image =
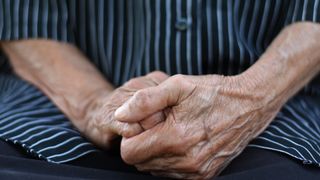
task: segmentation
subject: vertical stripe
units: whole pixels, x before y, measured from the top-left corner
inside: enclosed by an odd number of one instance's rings
[[[253,57],[250,47],[248,47],[248,45],[245,39],[245,32],[246,22],[248,19],[248,14],[250,6],[250,1],[245,1],[244,8],[243,12],[242,13],[240,24],[240,39],[242,42],[242,43],[246,49],[249,54],[250,58],[250,62],[253,62]],[[245,62],[244,61],[241,63],[242,65],[243,66]]]
[[[315,0],[315,2],[313,10],[313,19],[312,20],[313,22],[317,22],[317,13],[319,13],[318,9],[319,5],[319,0]]]
[[[128,80],[131,72],[129,71],[130,69],[131,64],[133,57],[132,59],[133,49],[133,43],[134,36],[133,38],[134,29],[133,20],[134,22],[133,16],[134,18],[133,7],[134,3],[131,1],[127,1],[127,13],[128,11],[127,17],[128,21],[127,19],[128,26],[127,24],[126,34],[128,35],[126,53],[125,51],[126,56],[124,64],[125,68],[124,72],[123,70],[123,75],[122,79],[121,84]],[[136,31],[135,33],[137,33]]]
[[[145,48],[143,47],[145,46],[141,46],[141,37],[145,35],[143,35],[141,36],[142,31],[144,31],[143,20],[143,18],[141,18],[141,14],[143,11],[140,6],[142,2],[141,0],[136,0],[133,7],[134,15],[134,32],[136,32],[134,38],[133,52],[133,56],[131,68],[129,78],[126,80],[128,80],[134,77],[135,76],[140,76],[141,74],[142,59],[140,57],[140,51]]]
[[[105,33],[104,24],[105,26],[104,19],[104,15],[105,1],[103,0],[98,0],[96,9],[97,11],[97,19],[98,19],[96,24],[97,26],[97,40],[98,56],[100,61],[99,63],[101,66],[102,71],[109,77],[111,74],[110,69],[112,69],[110,63],[109,59],[107,59],[106,54],[108,55],[108,54],[105,49]],[[106,2],[110,4],[109,5],[113,3],[113,0],[108,1]],[[113,28],[113,24],[108,25],[107,27],[111,26],[112,30]],[[109,36],[109,31],[108,29],[106,36]],[[109,10],[110,9],[114,10],[113,9],[113,7],[108,9],[108,13],[110,13]],[[110,16],[113,17],[113,14],[108,16],[110,19]]]
[[[187,72],[190,76],[191,75],[193,71],[192,70],[192,63],[191,50],[192,52],[191,46],[192,42],[191,41],[192,28],[188,28],[187,31],[187,43],[186,41],[187,45],[186,51],[187,63]],[[187,21],[188,23],[192,23],[192,0],[187,0]]]
[[[282,1],[280,0],[276,0],[273,13],[272,12],[272,17],[271,22],[268,27],[268,32],[267,30],[266,37],[264,43],[264,47],[262,48],[266,48],[270,42],[272,37],[271,38],[273,31],[274,33],[274,28],[278,19],[279,14],[280,10],[281,4]],[[288,12],[290,12],[289,10]]]
[[[38,32],[39,20],[39,7],[40,3],[39,0],[35,0],[33,1],[32,16],[32,35],[34,38],[39,36]]]
[[[165,24],[166,29],[165,34],[165,64],[166,64],[165,66],[167,74],[171,75],[170,58],[170,50],[171,50],[170,46],[171,28],[171,0],[165,0],[166,8],[166,15]]]
[[[14,4],[13,11],[13,38],[18,39],[19,37],[19,23],[20,17],[19,19],[20,11],[19,13],[20,0],[16,0]]]
[[[228,19],[228,31],[229,49],[229,59],[230,63],[228,63],[228,74],[230,75],[234,73],[233,71],[232,73],[232,67],[233,69],[235,65],[234,63],[235,59],[234,58],[234,45],[233,26],[232,22],[233,18],[233,12],[232,8],[233,6],[233,2],[232,0],[228,0],[227,5]]]
[[[295,2],[292,1],[294,0],[290,1],[289,2],[289,7],[287,11],[286,16],[285,25],[288,25],[290,23],[290,19],[292,19],[293,15],[292,17]]]
[[[149,73],[150,71],[150,47],[151,31],[151,20],[152,16],[151,12],[150,1],[144,1],[146,13],[146,37],[145,54],[145,72]]]
[[[10,1],[11,0],[6,0],[4,4],[4,13],[5,11],[4,15],[5,33],[5,39],[9,40],[11,37],[12,26],[11,17]]]
[[[259,55],[263,53],[262,45],[263,45],[262,41],[263,37],[265,37],[266,34],[265,34],[267,22],[269,16],[270,4],[270,0],[266,0],[264,5],[264,9],[263,13],[262,20],[259,30],[258,35],[256,42],[256,48]]]
[[[201,40],[202,34],[201,35],[202,25],[202,0],[197,0],[197,54],[198,70],[198,74],[203,74],[202,71],[202,61],[203,63],[202,54],[202,44]]]
[[[144,6],[144,2],[145,1],[141,0],[139,8],[140,9],[139,13],[140,11],[141,26],[139,26],[141,30],[140,33],[140,43],[139,47],[140,47],[139,59],[140,63],[139,67],[138,76],[141,76],[142,74],[142,62],[144,61],[144,57],[146,44],[146,18]],[[147,73],[146,71],[145,73]]]
[[[23,22],[22,20],[23,24],[22,22],[23,26],[22,27],[23,32],[23,36],[21,37],[26,38],[28,37],[28,22],[29,18],[28,20],[29,10],[29,4],[30,4],[29,0],[25,0],[23,4],[23,18],[22,16]]]
[[[293,11],[292,21],[290,22],[295,22],[297,20],[297,16],[299,9],[300,0],[295,0],[294,13]]]
[[[51,32],[51,38],[54,39],[58,39],[58,28],[61,28],[59,27],[58,26],[58,13],[59,15],[57,2],[58,1],[54,0],[49,1],[51,2],[50,7],[51,12],[50,16],[51,22],[51,28],[50,26]]]
[[[119,20],[118,22],[118,26],[117,41],[116,61],[115,66],[115,72],[114,81],[117,85],[120,84],[120,78],[122,61],[123,45],[123,39],[124,29],[123,25],[124,17],[124,0],[118,0],[117,12],[118,12],[117,16]]]
[[[155,40],[154,53],[155,65],[157,70],[160,70],[160,63],[159,59],[160,53],[159,55],[160,38],[160,28],[161,14],[160,7],[161,9],[160,0],[157,0],[156,3],[155,12],[156,10],[156,18],[155,22],[156,20],[155,35]]]
[[[79,32],[77,27],[76,29],[77,20],[76,22],[77,17],[76,10],[78,6],[76,4],[76,0],[69,0],[68,9],[69,13],[68,11],[69,16],[68,23],[69,31],[70,35],[68,41],[74,43],[79,42],[77,38],[76,40],[76,36],[78,35]]]
[[[4,26],[4,8],[2,3],[4,2],[2,1],[0,1],[0,38],[2,39],[3,38]]]
[[[87,42],[91,45],[87,48],[90,49],[91,55],[92,60],[97,67],[101,67],[100,63],[101,59],[101,58],[98,57],[98,54],[97,49],[98,51],[97,42],[98,42],[97,37],[97,27],[98,25],[96,19],[96,1],[87,1],[86,7],[88,7],[88,13],[89,20],[87,23],[88,28],[89,30],[88,35],[89,33],[89,42]]]
[[[175,57],[176,59],[177,73],[180,74],[182,73],[181,68],[182,70],[181,65],[181,45],[180,47],[181,43],[181,31],[177,31],[176,34],[175,44],[176,48],[175,46],[176,51],[175,53],[176,57]],[[181,20],[182,16],[181,10],[182,8],[182,3],[181,1],[183,0],[177,0],[176,3],[176,13],[177,21]]]
[[[240,17],[239,13],[239,9],[240,3],[239,1],[236,1],[234,8],[234,15],[233,15],[235,31],[236,35],[236,39],[238,47],[239,47],[240,53],[239,64],[238,69],[238,73],[240,73],[241,72],[243,68],[242,67],[244,60],[244,48],[241,41],[239,31],[239,21],[238,17]]]
[[[308,4],[308,0],[304,0],[303,7],[302,17],[302,21],[305,21],[306,19],[307,8]]]
[[[115,24],[114,23],[115,15],[114,11],[115,5],[114,0],[109,0],[108,3],[108,12],[107,37],[107,44],[106,48],[107,56],[107,66],[109,67],[113,67],[113,63],[112,56],[113,58],[112,52],[113,54],[113,48],[114,32],[114,28]],[[101,8],[99,5],[100,10],[98,11],[100,12],[99,15],[100,18],[103,19],[104,13],[104,6],[101,5]],[[110,75],[113,74],[113,68],[108,68],[108,73],[109,71]],[[104,34],[104,30],[101,28],[101,34]],[[101,24],[105,24],[102,21],[102,20],[100,20]],[[106,1],[102,0],[100,1],[104,2]],[[103,39],[102,39],[99,41],[103,41]],[[100,43],[103,44],[103,42]],[[104,26],[100,26],[102,27]],[[102,53],[104,53],[103,51]]]
[[[260,1],[254,1],[254,8],[252,17],[251,22],[249,26],[250,27],[249,30],[248,36],[249,52],[250,52],[254,53],[255,51],[254,45],[253,45],[255,40],[254,39],[254,31],[256,28],[258,15],[259,11]],[[250,64],[253,64],[254,62],[254,58],[250,58]]]
[[[132,78],[134,73],[136,73],[137,76],[141,76],[142,74],[142,65],[143,57],[145,46],[145,21],[144,23],[145,17],[143,9],[143,0],[136,0],[138,1],[134,4],[136,5],[134,9],[136,15],[133,17],[137,17],[135,19],[135,32],[138,32],[135,43],[134,48],[134,56],[132,68],[129,78],[127,80],[131,79]]]
[[[61,36],[61,40],[63,41],[67,41],[68,29],[66,28],[68,28],[67,24],[68,18],[68,11],[66,1],[62,0],[59,1],[61,11],[60,15],[61,23],[61,27],[59,27]]]
[[[213,66],[213,39],[212,34],[214,33],[212,29],[212,2],[211,0],[207,0],[206,3],[206,15],[207,27],[208,45],[208,68],[212,68]],[[207,72],[211,72],[213,71],[208,69]]]
[[[223,68],[223,59],[224,61],[223,55],[224,51],[223,32],[223,27],[222,20],[223,22],[222,13],[222,0],[217,0],[217,10],[216,8],[217,17],[218,39],[218,48],[219,52],[218,57],[218,73],[221,74],[222,74]]]
[[[42,5],[42,14],[41,12],[42,16],[41,25],[42,37],[46,38],[47,36],[48,38],[48,20],[49,8],[48,1],[41,1]]]
[[[79,33],[77,38],[79,39],[79,44],[83,52],[85,53],[89,52],[87,50],[87,44],[86,40],[87,36],[86,27],[87,27],[86,18],[87,14],[86,9],[86,5],[84,0],[77,0],[78,4],[77,15],[78,19],[77,21],[79,29]]]

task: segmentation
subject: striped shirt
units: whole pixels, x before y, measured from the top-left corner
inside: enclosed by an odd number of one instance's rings
[[[320,9],[319,0],[266,0],[262,1],[248,0],[112,0],[106,1],[102,0],[0,0],[0,40],[12,40],[36,38],[44,38],[67,42],[74,44],[86,54],[92,62],[104,75],[107,80],[117,86],[134,77],[143,75],[155,70],[161,70],[171,75],[179,73],[196,75],[207,74],[217,74],[232,75],[241,73],[253,64],[261,55],[276,36],[285,26],[298,21],[320,22]],[[52,102],[35,87],[15,76],[10,70],[6,57],[1,56],[0,61],[0,138],[14,143],[22,147],[32,155],[50,162],[61,163],[70,161],[92,152],[99,151],[76,131],[68,120]],[[308,164],[320,165],[320,78],[318,77],[285,105],[271,124],[261,135],[251,142],[249,146],[281,152]]]

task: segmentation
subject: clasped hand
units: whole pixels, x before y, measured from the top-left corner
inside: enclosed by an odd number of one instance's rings
[[[241,76],[226,76],[212,75],[200,76],[176,75],[166,79],[158,85],[138,90],[121,106],[116,110],[114,116],[117,121],[131,124],[138,123],[160,112],[165,115],[160,119],[153,118],[154,123],[137,135],[133,136],[123,137],[121,144],[121,155],[126,163],[136,166],[138,170],[150,172],[155,175],[175,178],[190,179],[198,179],[209,178],[216,175],[234,159],[246,146],[251,140],[263,131],[275,116],[281,107],[281,102],[276,97],[270,98],[257,89],[248,87],[254,87],[248,79]]]

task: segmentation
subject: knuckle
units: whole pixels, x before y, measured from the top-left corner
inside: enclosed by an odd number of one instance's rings
[[[131,133],[129,126],[127,123],[121,123],[121,124],[120,126],[120,122],[118,126],[117,124],[118,129],[117,127],[118,133],[120,135],[126,137],[128,137]]]
[[[166,76],[167,78],[168,75],[161,71],[154,71],[150,73],[146,76]]]
[[[171,85],[175,86],[179,86],[180,89],[185,90],[190,89],[190,87],[194,86],[191,84],[190,83],[186,76],[187,75],[178,74],[176,75],[172,76],[172,78],[170,82],[172,83]]]
[[[185,81],[185,75],[179,74],[175,74],[177,75],[172,76],[172,78],[171,78],[173,82],[181,84],[180,83],[186,82]]]
[[[129,123],[124,123],[123,126],[120,131],[121,133],[120,135],[124,137],[127,137],[128,138],[136,135],[142,132],[142,128],[141,127],[138,123],[134,123],[128,124]]]
[[[157,85],[166,80],[169,76],[163,72],[159,71],[155,71],[151,73],[149,73],[146,77],[148,78]]]
[[[145,90],[140,90],[136,92],[134,96],[135,101],[136,103],[135,105],[141,108],[148,107],[147,102],[148,104],[148,99],[147,101],[148,96],[148,92]]]
[[[134,87],[138,85],[139,85],[139,80],[135,78],[131,79],[124,84],[123,86],[128,87]]]

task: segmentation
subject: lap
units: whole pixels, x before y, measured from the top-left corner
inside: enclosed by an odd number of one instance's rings
[[[0,175],[1,179],[19,179],[23,178],[32,179],[82,179],[130,179],[134,178],[145,179],[160,179],[147,174],[141,173],[137,171],[131,166],[126,165],[121,159],[118,150],[112,151],[108,151],[101,153],[92,153],[66,164],[58,164],[50,163],[40,160],[31,158],[16,146],[0,140]],[[234,160],[231,163],[216,179],[220,180],[237,179],[270,179],[274,178],[279,179],[320,179],[320,172],[317,167],[305,166],[291,158],[279,153],[251,147],[248,148]]]
[[[103,152],[99,151],[93,152],[71,161],[63,164],[54,164],[33,158],[26,152],[26,148],[10,145],[6,142],[0,141],[0,177],[10,177],[6,175],[17,177],[43,177],[48,176],[48,178],[53,177],[65,178],[87,178],[89,177],[97,179],[108,177],[127,178],[139,176],[144,177],[151,178],[151,176],[138,172],[133,167],[126,165],[121,159],[117,150],[112,152]],[[217,179],[248,179],[252,178],[256,179],[260,178],[265,179],[277,178],[290,179],[320,179],[319,174],[319,169],[311,165],[304,165],[293,158],[276,152],[251,147],[248,148],[227,167]],[[37,96],[31,97],[29,91],[23,88],[26,84],[10,74],[2,77],[2,92],[0,95],[2,110],[7,109],[16,111],[18,107],[23,107],[21,111],[26,112],[25,107],[33,104],[32,110],[42,108],[52,108],[57,110],[44,113],[32,114],[33,116],[28,116],[30,123],[39,120],[39,125],[44,126],[40,122],[45,118],[62,115],[46,97],[36,94],[39,92],[30,86],[29,90],[35,93]],[[301,106],[294,101],[282,110],[281,116],[273,122],[273,126],[268,128],[260,137],[267,138],[271,135],[279,133],[278,129],[285,130],[287,124],[294,123],[299,124],[302,128],[306,124],[313,130],[312,135],[316,132],[319,122],[313,121],[320,111],[318,107],[320,100],[313,97],[298,97],[297,100],[304,100],[310,103],[310,109],[303,109],[303,102]],[[69,140],[76,136],[74,143],[69,143],[68,146],[57,146],[58,148],[48,152],[47,157],[54,155],[58,152],[62,154],[76,148],[80,143],[87,144],[85,149],[79,149],[74,154],[76,156],[81,153],[90,151],[95,148],[89,144],[80,135],[70,132],[72,129],[70,123],[66,118],[62,117],[59,119],[53,119],[58,123],[62,124],[69,123],[67,136],[62,136]],[[30,138],[36,133],[41,133],[41,138],[46,139],[43,135],[43,129],[39,129],[39,132],[28,133],[21,140],[30,139],[24,144],[31,145],[41,140],[36,138]],[[30,150],[40,151],[47,147],[53,147],[57,145],[56,141],[47,141],[54,144],[45,144],[37,150],[37,146]],[[310,138],[311,140],[303,143],[310,144],[316,143],[319,141],[310,141],[316,137],[310,137],[306,135],[301,137],[291,132],[290,136],[296,136],[300,139],[306,137]],[[268,147],[269,143],[258,138],[253,143]],[[11,96],[16,95],[17,101],[8,100],[8,96],[6,92],[12,92]],[[10,118],[16,121],[11,123],[16,123],[21,120]],[[22,121],[26,121],[26,117],[21,117]],[[51,137],[50,130],[46,136]],[[68,156],[61,160],[73,158]],[[65,129],[65,127],[54,125],[57,127]],[[26,127],[22,132],[28,132]],[[18,137],[14,133],[11,137]],[[34,123],[29,126],[34,128]],[[67,141],[58,137],[63,142]],[[19,113],[14,112],[12,116]],[[18,101],[20,104],[13,104]],[[299,115],[299,119],[296,118],[297,114]],[[5,118],[1,119],[9,122]],[[20,139],[12,139],[14,141]],[[9,136],[6,138],[11,139]],[[294,147],[299,148],[291,144]],[[21,94],[16,93],[21,92]]]

